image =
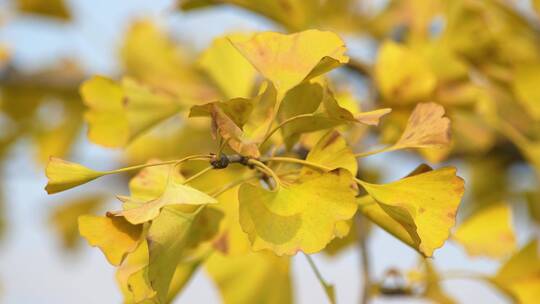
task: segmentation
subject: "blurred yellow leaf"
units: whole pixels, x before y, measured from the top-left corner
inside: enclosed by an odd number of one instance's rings
[[[199,63],[203,69],[207,72],[218,85],[224,94],[226,98],[245,97],[250,97],[257,71],[253,67],[239,52],[231,43],[229,39],[234,40],[247,36],[237,34],[224,37],[216,38],[201,56]]]
[[[34,139],[37,150],[36,157],[39,162],[46,163],[50,156],[63,157],[68,154],[81,132],[82,125],[82,106],[81,101],[70,96],[66,96],[64,100],[48,103],[42,102],[40,107],[45,108],[49,106],[55,107],[62,113],[61,117],[54,118],[52,123],[36,119],[37,125],[31,135]],[[58,95],[59,98],[64,96]],[[47,100],[46,96],[43,100]]]
[[[103,217],[87,215],[79,216],[78,222],[80,235],[87,239],[90,245],[99,247],[103,252],[109,262],[113,265],[120,265],[127,254],[135,250],[140,240],[142,229],[142,225],[133,225],[128,222],[122,217],[111,217],[107,216]]]
[[[380,48],[375,68],[375,79],[382,95],[388,103],[393,104],[412,103],[420,101],[424,101],[430,97],[436,86],[437,80],[426,61],[418,54],[404,45],[401,45],[394,42],[386,41]]]
[[[352,176],[347,170],[339,169],[318,176],[299,184],[283,185],[272,191],[250,184],[243,184],[239,190],[240,212],[240,223],[244,231],[248,234],[254,250],[270,249],[279,255],[293,255],[300,251],[307,253],[314,253],[323,249],[336,236],[336,223],[352,218],[357,209],[354,199],[355,192],[353,188]]]
[[[85,119],[89,125],[88,138],[96,143],[108,147],[122,147],[139,135],[155,125],[179,112],[182,106],[176,96],[165,91],[143,85],[129,78],[124,78],[120,84],[104,77],[96,76],[81,84],[81,94],[85,103],[89,108],[85,115]]]
[[[70,19],[70,13],[66,7],[64,0],[16,0],[18,9],[24,12],[28,13],[32,13],[42,15],[49,17],[53,17],[63,19]]]
[[[250,252],[244,255],[236,256],[228,256],[216,253],[211,256],[206,264],[206,268],[211,278],[217,285],[222,297],[224,303],[228,304],[245,303],[252,303],[271,304],[275,303],[286,304],[293,302],[291,280],[289,272],[290,268],[290,258],[286,257],[278,257],[268,252]]]
[[[148,20],[140,20],[133,23],[126,33],[124,41],[120,51],[122,63],[126,74],[151,86],[166,90],[176,95],[184,102],[190,104],[210,101],[219,98],[215,90],[207,83],[198,70],[188,45],[181,45],[171,37],[156,24]]]
[[[513,253],[516,249],[516,241],[513,229],[511,223],[512,219],[512,215],[510,207],[502,202],[493,206],[487,207],[478,211],[460,225],[453,235],[454,239],[465,247],[469,255],[474,256],[487,256],[493,258],[501,258]]]
[[[72,201],[69,201],[58,206],[55,206],[52,212],[51,212],[49,220],[61,238],[63,246],[66,248],[71,249],[75,248],[79,239],[78,226],[78,217],[87,214],[97,211],[104,203],[103,198],[99,196],[90,196],[88,197],[78,198]]]
[[[515,70],[513,81],[513,88],[518,99],[523,105],[532,118],[536,120],[540,120],[540,88],[537,83],[540,83],[540,75],[538,72],[540,68],[540,64],[530,64],[518,66]]]
[[[11,54],[10,50],[5,46],[1,44],[0,45],[0,68],[4,68],[4,65],[10,60]]]
[[[533,240],[516,253],[501,267],[497,273],[491,280],[496,286],[510,294],[518,303],[528,304],[532,304],[537,302],[540,295],[540,254],[537,240]]]

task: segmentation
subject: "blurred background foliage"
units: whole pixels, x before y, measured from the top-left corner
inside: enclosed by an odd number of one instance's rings
[[[354,107],[364,110],[385,107],[393,109],[378,128],[356,127],[345,135],[358,152],[375,143],[394,143],[416,103],[432,101],[443,105],[452,122],[452,142],[450,147],[398,153],[405,158],[422,159],[429,164],[456,163],[466,172],[466,198],[460,210],[458,229],[453,238],[462,244],[471,256],[487,256],[501,262],[501,271],[487,279],[521,303],[534,303],[540,291],[540,263],[534,239],[540,222],[540,1],[468,0],[327,0],[183,0],[172,4],[164,14],[174,15],[181,11],[188,15],[233,6],[266,20],[279,31],[292,32],[313,28],[335,31],[347,40],[351,61],[347,66],[333,73],[331,86]],[[82,102],[79,93],[80,83],[92,75],[78,64],[77,58],[58,58],[52,66],[27,69],[19,67],[8,41],[3,41],[0,50],[0,167],[10,161],[9,152],[20,141],[30,142],[35,158],[34,166],[43,166],[50,156],[69,158],[76,144],[86,139],[87,124],[92,108]],[[133,21],[118,44],[118,70],[111,77],[118,79],[125,76],[147,86],[174,93],[187,105],[201,104],[230,97],[222,82],[237,68],[223,63],[221,72],[199,47],[171,38],[167,28],[145,18]],[[90,135],[89,139],[99,145],[123,149],[116,166],[143,163],[152,158],[169,159],[216,150],[207,124],[185,119],[188,113],[182,112],[147,130],[131,134],[124,140],[111,141]],[[385,277],[376,279],[370,287],[373,295],[424,296],[440,304],[454,301],[438,286],[439,276],[431,264],[423,264],[407,274],[390,269]],[[102,212],[111,195],[97,193],[50,206],[50,223],[67,250],[74,250],[80,244],[77,229],[77,217],[82,214]],[[68,4],[61,0],[18,0],[5,2],[0,19],[0,27],[20,18],[47,18],[63,27],[69,27],[76,20]],[[347,237],[334,241],[325,251],[332,256],[366,236],[369,227],[362,227],[359,234],[355,228]],[[369,166],[363,167],[359,168],[364,178],[375,181],[386,174]],[[9,233],[9,220],[1,210],[1,233]],[[525,263],[529,269],[505,271],[513,263]],[[516,237],[515,223],[533,223],[518,231],[526,237]],[[227,272],[215,261],[208,267],[210,272]],[[255,88],[254,84],[246,84],[244,91],[250,95]],[[307,136],[301,140],[307,146],[313,145],[313,138]],[[528,285],[525,291],[513,285],[523,281]],[[2,211],[10,207],[10,201],[2,199]],[[186,166],[184,170],[195,172],[202,167]],[[533,239],[529,245],[515,240],[530,239],[531,234]],[[481,244],[484,239],[492,237],[490,244]],[[0,191],[10,191],[0,183]],[[421,291],[414,289],[420,281]]]

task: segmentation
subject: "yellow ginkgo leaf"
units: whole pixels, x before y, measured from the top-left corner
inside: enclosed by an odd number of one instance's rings
[[[389,109],[381,109],[368,112],[352,113],[347,108],[342,107],[330,91],[325,89],[319,83],[303,83],[290,90],[285,96],[280,107],[279,117],[281,121],[286,122],[281,128],[286,145],[290,148],[301,134],[327,129],[340,125],[350,123],[361,123],[371,125],[377,125],[381,117],[392,111]]]
[[[50,222],[61,237],[64,247],[72,250],[78,243],[79,238],[78,227],[78,220],[79,216],[96,212],[104,203],[103,197],[93,195],[88,197],[78,198],[76,200],[67,202],[61,205],[54,207],[50,217]]]
[[[516,248],[516,240],[512,225],[512,215],[510,207],[504,203],[501,203],[479,210],[458,227],[453,236],[454,239],[465,247],[469,255],[474,256],[487,256],[493,258],[501,258],[513,253]]]
[[[306,160],[310,162],[324,166],[333,170],[333,169],[342,168],[348,170],[354,177],[358,169],[358,163],[351,149],[343,137],[337,131],[333,130],[323,135],[314,147],[310,151],[307,156]],[[308,166],[303,168],[304,173],[311,170]]]
[[[178,221],[170,220],[165,220],[168,216],[157,218],[158,226],[169,225],[173,232],[179,232],[177,241],[182,244],[181,248],[176,246],[174,250],[180,248],[178,252],[178,263],[174,270],[169,284],[166,303],[170,303],[184,288],[201,264],[206,258],[209,253],[190,255],[186,249],[196,246],[200,242],[205,241],[215,234],[220,221],[212,222],[215,211],[207,212],[208,207],[198,213],[183,213],[180,209],[179,213],[173,209],[168,210],[179,216]],[[124,297],[124,303],[139,303],[144,300],[157,300],[158,293],[156,284],[152,284],[149,279],[150,256],[152,252],[154,259],[165,259],[171,263],[170,267],[174,269],[175,258],[170,251],[163,254],[164,247],[153,245],[154,239],[147,239],[139,244],[136,250],[128,254],[116,274],[116,278]],[[151,232],[155,239],[163,244],[175,243],[172,234],[167,237],[157,236],[157,232]],[[192,221],[191,226],[187,226],[186,220]]]
[[[309,30],[288,35],[271,32],[258,33],[247,39],[239,39],[235,37],[231,40],[233,44],[240,52],[266,78],[272,82],[278,91],[278,100],[281,100],[286,92],[303,81],[325,73],[347,62],[349,58],[345,54],[346,48],[342,39],[332,32],[313,30]]]
[[[397,143],[393,147],[392,149],[414,148],[427,148],[447,145],[450,141],[450,120],[446,117],[444,117],[445,112],[443,107],[434,103],[422,103],[417,105],[410,116],[405,129]]]
[[[212,78],[216,82],[223,92],[226,98],[245,97],[249,97],[252,89],[257,71],[253,67],[239,52],[232,44],[230,40],[238,40],[247,36],[238,34],[239,35],[230,35],[226,37],[221,37],[214,40],[211,45],[202,55],[199,61],[201,66]]]
[[[401,216],[402,220],[398,221],[391,216],[369,195],[365,195],[357,198],[357,202],[359,206],[359,212],[361,213],[378,226],[415,250],[419,251],[420,238],[416,232],[416,226],[412,217],[409,213],[396,207],[393,212]],[[407,226],[401,223],[409,223]]]
[[[523,247],[520,251],[515,253],[508,261],[504,263],[495,276],[489,279],[493,283],[500,289],[514,298],[517,303],[532,304],[537,303],[540,296],[540,253],[537,239],[533,240]]]
[[[219,253],[213,254],[205,265],[211,279],[216,283],[224,303],[228,304],[243,303],[259,303],[264,304],[281,303],[285,304],[293,302],[291,280],[289,272],[290,264],[290,258],[286,257],[278,257],[268,252],[251,252],[240,256],[225,256]]]
[[[120,265],[126,255],[136,249],[139,242],[142,230],[142,225],[133,225],[128,222],[122,217],[105,217],[84,215],[79,217],[79,231],[82,236],[87,239],[90,245],[99,247],[103,252],[109,262],[113,265]]]
[[[210,115],[212,122],[212,130],[215,137],[219,136],[225,140],[231,149],[244,156],[258,158],[260,155],[257,145],[253,140],[248,138],[237,123],[247,121],[247,115],[240,115],[233,109],[242,107],[242,113],[250,113],[250,107],[248,101],[244,99],[234,99],[223,105],[220,103],[212,103],[202,106],[193,107],[190,116],[193,117]],[[231,117],[227,113],[229,109],[229,105],[232,113],[237,113]]]
[[[177,267],[181,260],[185,251],[189,246],[193,245],[190,238],[191,232],[202,227],[198,227],[194,228],[193,224],[204,207],[202,206],[192,212],[185,212],[176,205],[171,205],[163,208],[162,212],[152,221],[146,237],[149,255],[148,260],[148,264],[143,267],[129,276],[127,283],[132,292],[133,298],[136,303],[144,302],[155,303],[165,303],[167,298],[170,285]]]
[[[89,125],[88,137],[95,143],[108,147],[123,147],[143,132],[180,111],[181,105],[176,96],[165,91],[143,85],[130,78],[124,78],[120,84],[104,77],[96,76],[81,84],[81,93],[84,103],[89,108],[85,115],[85,119]]]
[[[246,124],[249,119],[254,107],[254,103],[252,100],[243,98],[235,98],[224,102],[216,102],[208,103],[203,105],[199,105],[193,106],[190,110],[189,117],[213,117],[213,113],[215,112],[214,107],[217,107],[239,127],[242,128]]]
[[[181,183],[184,181],[184,177],[180,174],[179,170],[174,169],[174,164],[170,165],[150,166],[139,171],[129,182],[129,187],[131,198],[142,201],[148,201],[159,197],[165,190],[169,182],[170,183]],[[152,159],[146,163],[149,164],[155,164],[161,162],[159,159]]]
[[[462,179],[456,176],[456,168],[447,167],[431,171],[421,170],[410,176],[388,184],[373,184],[364,182],[360,183],[368,193],[378,204],[384,212],[402,226],[398,228],[386,227],[389,232],[393,233],[392,229],[397,229],[396,236],[415,248],[426,256],[431,256],[434,250],[442,246],[449,236],[449,230],[454,226],[457,209],[464,191],[464,183]],[[403,234],[404,230],[408,233],[408,239]]]
[[[421,55],[405,46],[389,41],[383,43],[379,51],[377,61],[375,67],[375,80],[382,94],[386,101],[396,104],[403,103],[411,103],[428,99],[434,91],[437,80],[428,63],[423,59]]]
[[[185,185],[174,178],[173,179],[175,169],[173,165],[170,169],[169,178],[163,191],[159,196],[147,201],[142,201],[136,197],[118,197],[124,204],[124,210],[113,214],[125,217],[126,220],[133,224],[139,224],[150,221],[158,216],[162,208],[168,205],[201,205],[217,203],[217,200],[206,194],[192,187]]]
[[[90,169],[79,164],[63,160],[55,157],[51,157],[46,168],[46,175],[48,179],[48,182],[45,189],[49,194],[60,192],[75,187],[93,180],[107,174],[107,172],[101,172]]]
[[[300,251],[307,253],[314,253],[323,249],[336,235],[336,224],[341,221],[348,220],[355,214],[357,207],[354,200],[355,192],[351,174],[346,170],[338,169],[313,178],[301,183],[289,185],[283,185],[272,191],[250,184],[243,184],[239,190],[240,214],[240,223],[243,230],[248,234],[253,250],[270,249],[279,255],[293,255]]]
[[[133,286],[129,285],[128,280],[132,275],[138,272],[142,269],[148,264],[148,260],[149,256],[147,242],[142,241],[132,253],[128,253],[121,265],[117,269],[116,275],[115,276],[117,283],[124,298],[124,304],[136,304],[134,297],[133,292]]]

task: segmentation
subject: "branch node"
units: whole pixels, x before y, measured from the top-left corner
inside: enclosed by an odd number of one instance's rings
[[[211,160],[210,161],[211,166],[215,169],[223,169],[227,168],[230,163],[228,156],[224,154],[219,155],[221,156],[213,155]]]

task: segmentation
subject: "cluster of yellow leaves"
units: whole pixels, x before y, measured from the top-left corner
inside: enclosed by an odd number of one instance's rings
[[[191,159],[221,161],[207,154],[191,156],[178,161],[153,161],[146,164],[108,171],[98,171],[52,157],[46,170],[49,181],[46,188],[49,193],[60,192],[110,174],[142,169],[130,182],[130,196],[119,196],[123,210],[109,212],[104,216],[79,216],[79,231],[92,245],[99,247],[112,265],[118,266],[118,281],[127,302],[138,303],[144,301],[163,303],[178,293],[200,265],[206,263],[210,274],[216,281],[226,302],[249,301],[290,302],[289,258],[277,256],[320,252],[334,239],[348,236],[357,208],[373,221],[424,255],[429,256],[447,240],[463,193],[463,182],[452,168],[432,169],[424,165],[404,179],[388,184],[367,183],[357,178],[358,168],[357,157],[345,138],[333,128],[338,126],[375,125],[390,109],[362,112],[334,96],[323,74],[349,61],[344,42],[333,32],[310,30],[288,35],[268,32],[251,35],[231,35],[215,40],[198,62],[221,92],[225,101],[193,102],[167,85],[155,86],[160,77],[178,77],[164,66],[149,76],[139,74],[136,80],[126,77],[119,83],[103,77],[95,77],[82,84],[81,92],[88,109],[84,117],[89,124],[89,138],[99,144],[112,147],[125,146],[159,123],[191,106],[189,117],[210,117],[210,129],[221,151],[233,151],[244,159],[239,162],[256,170],[258,175],[248,177],[229,168],[219,173],[211,167],[195,173],[189,168],[202,169],[182,164]],[[425,102],[416,108],[397,143],[386,150],[433,147],[447,144],[449,140],[449,121],[440,105]],[[282,145],[291,153],[298,140],[309,135],[317,139],[304,160],[292,157],[273,157],[268,150]],[[156,52],[170,54],[172,63],[177,57],[175,48],[155,36],[152,28],[138,24],[128,49],[139,43],[136,37],[159,41]],[[282,280],[282,294],[269,289],[263,293],[261,284],[276,279]],[[216,69],[215,61],[229,61],[241,69]],[[238,292],[234,289],[245,282],[253,284],[253,293]],[[252,97],[257,71],[265,79]],[[359,186],[368,193],[357,199]],[[194,177],[185,179],[179,170],[187,172]],[[127,61],[129,66],[146,61]],[[281,130],[281,138],[271,137]],[[321,280],[326,289],[331,287]]]
[[[501,258],[512,254],[517,248],[508,203],[493,203],[507,200],[510,189],[503,177],[518,157],[508,157],[500,150],[505,139],[512,141],[529,164],[540,174],[539,104],[538,71],[540,64],[537,29],[513,10],[496,0],[455,0],[447,3],[439,0],[392,1],[373,16],[364,13],[353,0],[318,1],[184,0],[179,3],[185,10],[217,4],[233,4],[265,16],[289,30],[300,31],[289,35],[280,33],[232,34],[217,38],[195,62],[190,51],[173,42],[148,20],[135,23],[129,30],[120,53],[125,77],[118,81],[98,76],[85,81],[80,90],[86,109],[84,118],[89,125],[88,138],[106,147],[128,147],[128,159],[145,161],[154,156],[169,158],[213,151],[216,143],[204,137],[211,132],[221,152],[232,152],[254,159],[262,159],[279,180],[262,170],[250,181],[213,197],[222,185],[244,175],[243,171],[205,176],[188,184],[174,166],[148,167],[131,180],[131,196],[121,196],[122,208],[103,217],[80,216],[79,231],[93,245],[101,248],[110,262],[119,267],[117,278],[128,302],[167,302],[179,292],[199,266],[205,263],[227,302],[291,302],[288,258],[274,256],[317,252],[325,248],[333,239],[347,236],[356,210],[425,256],[429,256],[448,239],[463,192],[463,182],[452,167],[433,170],[423,165],[401,180],[386,184],[366,183],[356,177],[366,172],[358,169],[357,158],[373,152],[352,153],[351,129],[377,124],[391,109],[362,112],[339,97],[341,93],[324,74],[351,61],[343,40],[332,31],[304,30],[308,28],[331,28],[346,32],[365,31],[381,42],[376,61],[363,72],[373,79],[377,106],[391,106],[395,112],[382,122],[382,141],[395,143],[377,152],[414,148],[433,163],[467,152],[494,160],[493,172],[479,167],[479,158],[464,161],[473,170],[472,186],[474,213],[457,228],[452,238],[463,245],[469,254]],[[80,130],[81,110],[73,89],[38,88],[13,85],[9,81],[2,85],[2,114],[16,122],[16,131],[1,135],[0,153],[26,131],[36,143],[38,159],[65,155]],[[520,302],[534,302],[538,288],[536,241],[508,260],[492,281]],[[98,171],[53,157],[45,170],[50,181],[45,189],[50,193],[61,192],[105,175],[138,169]],[[94,197],[57,208],[50,220],[63,235],[66,247],[74,246],[75,217],[98,210],[100,200]],[[64,18],[70,16],[63,1],[18,0],[19,11]],[[51,127],[35,118],[49,96],[60,98],[65,117]],[[438,275],[426,264],[426,297],[438,302],[452,302],[441,292]],[[293,154],[297,148],[310,150],[301,166],[272,160],[273,155],[290,153],[303,162],[305,157]],[[38,80],[77,78],[69,74],[57,78],[45,73]],[[211,125],[185,117],[189,108],[189,117],[210,117]],[[450,111],[453,135],[451,146],[449,121],[441,104]],[[440,33],[433,29],[437,17],[445,20]],[[530,205],[534,210],[538,189],[532,189]],[[200,248],[219,251],[209,257]],[[531,5],[538,13],[538,0]],[[212,238],[212,244],[198,245]],[[359,190],[365,195],[354,198]]]
[[[91,245],[99,247],[112,265],[119,266],[118,280],[121,287],[125,294],[126,301],[136,303],[143,301],[164,303],[172,290],[179,292],[184,284],[177,283],[177,279],[185,284],[189,275],[185,273],[194,265],[189,261],[201,254],[196,252],[197,246],[214,235],[222,215],[218,210],[205,208],[206,204],[211,204],[216,202],[213,198],[193,188],[183,184],[184,178],[175,171],[176,165],[147,167],[130,181],[131,198],[120,198],[124,201],[122,211],[109,213],[105,216],[79,216],[79,228],[81,235],[87,239]]]

